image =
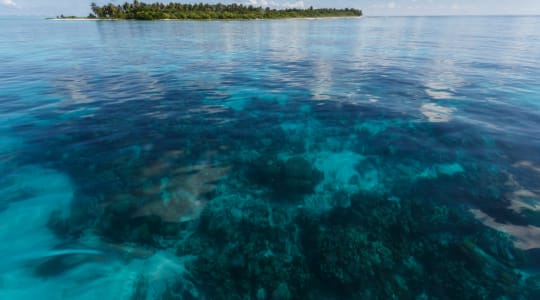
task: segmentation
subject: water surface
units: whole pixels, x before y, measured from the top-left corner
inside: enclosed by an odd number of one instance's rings
[[[50,21],[34,18],[0,18],[0,153],[0,256],[0,295],[2,299],[97,299],[420,299],[536,299],[540,296],[539,255],[540,241],[540,84],[540,41],[538,17],[371,17],[354,19],[190,22],[80,21]]]

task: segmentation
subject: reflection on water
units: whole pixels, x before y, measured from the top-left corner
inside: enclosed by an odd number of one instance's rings
[[[14,242],[0,245],[1,299],[69,298],[160,299],[278,299],[485,298],[536,299],[540,293],[538,272],[540,177],[540,113],[538,109],[540,41],[536,33],[539,17],[443,17],[439,18],[368,18],[354,19],[204,22],[48,22],[38,19],[1,19],[0,39],[14,42],[0,44],[0,174],[1,239]]]
[[[447,122],[451,119],[450,118],[451,113],[456,109],[436,105],[436,104],[433,103],[423,104],[420,110],[422,114],[426,116],[430,122]]]

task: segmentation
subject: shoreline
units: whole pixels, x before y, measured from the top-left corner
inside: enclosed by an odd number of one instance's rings
[[[46,18],[46,20],[53,21],[141,21],[145,22],[152,21],[256,21],[279,20],[313,20],[336,19],[357,19],[365,17],[363,16],[342,16],[344,17],[336,16],[331,17],[311,17],[277,18],[268,18],[246,19],[166,19],[144,20],[131,19],[109,18],[83,18],[85,17],[77,18]]]

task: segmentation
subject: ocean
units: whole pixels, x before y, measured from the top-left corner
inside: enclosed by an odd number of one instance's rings
[[[540,17],[489,17],[371,17],[332,19],[239,21],[57,21],[31,17],[0,17],[0,270],[0,299],[516,299],[540,299],[540,83]]]

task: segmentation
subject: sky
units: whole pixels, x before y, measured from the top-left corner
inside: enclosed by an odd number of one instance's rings
[[[330,7],[343,8],[348,7],[362,9],[367,16],[421,15],[540,15],[540,0],[238,0],[234,1],[228,0],[163,0],[159,2],[176,2],[187,3],[191,2],[218,3],[230,3],[234,2],[250,5],[279,8],[294,7]],[[0,15],[35,15],[44,16],[69,15],[86,16],[90,11],[89,6],[92,1],[98,4],[115,3],[122,3],[127,0],[0,0]],[[143,2],[157,2],[152,0],[139,0]]]

